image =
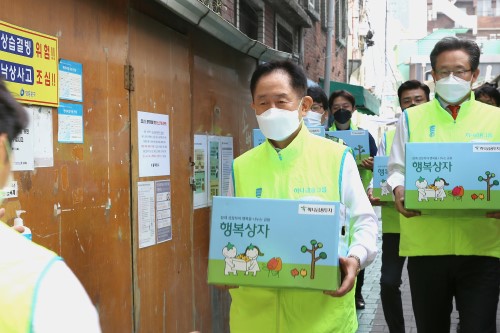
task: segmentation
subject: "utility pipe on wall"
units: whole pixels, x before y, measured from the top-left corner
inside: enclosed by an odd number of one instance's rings
[[[327,17],[327,32],[326,49],[325,62],[324,85],[323,89],[329,97],[330,91],[330,78],[332,63],[332,46],[334,23],[334,6],[335,0],[328,0],[327,5],[328,14]]]

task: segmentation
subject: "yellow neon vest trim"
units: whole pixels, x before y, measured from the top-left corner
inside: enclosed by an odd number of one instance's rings
[[[434,215],[424,215],[408,219],[401,217],[401,232],[400,255],[405,256],[436,255],[469,255],[490,256],[500,258],[500,227],[499,220],[476,215],[479,213],[464,211],[452,211],[448,210]],[[447,111],[442,108],[437,99],[417,106],[407,110],[406,114],[409,142],[468,142],[479,138],[486,141],[495,142],[500,142],[500,109],[474,100],[474,95],[472,92],[470,99],[462,104],[455,122]]]
[[[0,308],[2,312],[2,316],[0,316],[0,332],[19,333],[28,333],[32,331],[32,323],[36,302],[37,287],[47,268],[56,260],[62,260],[56,254],[34,243],[28,241],[22,236],[7,226],[2,222],[0,222],[0,254],[0,288]]]
[[[340,201],[341,176],[344,156],[349,152],[349,148],[330,140],[312,135],[304,125],[299,133],[289,146],[279,152],[267,141],[235,159],[233,166],[234,194],[239,197],[252,197],[294,199],[313,196],[332,201]],[[325,295],[320,291],[314,291],[295,289],[285,289],[240,287],[230,290],[232,301],[230,316],[231,332],[260,332],[293,333],[314,332],[321,333],[331,332],[354,333],[357,328],[357,320],[354,302],[354,289],[342,298],[335,298]],[[256,308],[259,314],[256,318]]]

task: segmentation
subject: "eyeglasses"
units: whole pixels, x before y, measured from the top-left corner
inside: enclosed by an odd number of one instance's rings
[[[451,73],[454,76],[462,78],[465,77],[468,72],[471,72],[471,69],[467,70],[461,69],[456,71],[442,70],[436,71],[436,73],[439,77],[443,78],[444,77],[448,77]]]
[[[318,113],[323,113],[324,110],[322,105],[317,104],[313,104],[311,107],[311,110]]]
[[[332,111],[336,111],[340,109],[344,109],[351,110],[352,106],[352,105],[348,103],[343,103],[345,104],[333,104],[331,107]]]

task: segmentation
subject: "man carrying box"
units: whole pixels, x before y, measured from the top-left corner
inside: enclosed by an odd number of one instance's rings
[[[385,319],[391,333],[405,333],[405,327],[402,301],[400,288],[402,272],[406,257],[399,255],[400,235],[400,215],[391,202],[391,206],[384,205],[381,207],[382,221],[382,262],[380,283],[381,289],[381,300]],[[428,86],[416,80],[410,80],[403,83],[398,89],[398,97],[400,106],[403,111],[409,108],[429,101],[430,97],[430,90]],[[389,156],[395,132],[395,130],[390,130],[385,132],[380,144],[378,151],[377,156]],[[372,205],[382,205],[380,198],[373,197],[373,184],[371,184],[367,191],[368,196]]]
[[[408,268],[413,306],[418,332],[449,332],[453,297],[455,296],[462,332],[496,332],[496,315],[499,297],[500,269],[500,246],[499,227],[500,211],[481,216],[465,211],[447,211],[446,215],[423,215],[417,211],[406,210],[404,204],[405,142],[467,142],[478,133],[487,133],[482,137],[494,142],[500,142],[500,112],[494,107],[475,101],[471,88],[479,74],[480,49],[475,42],[447,36],[436,44],[430,55],[433,76],[436,86],[436,99],[409,109],[400,118],[394,139],[388,166],[389,174],[388,182],[394,191],[396,208],[401,214],[410,219],[401,220],[400,256],[408,256]]]
[[[329,122],[328,126],[330,131],[358,130],[358,128],[351,122],[352,115],[356,109],[356,104],[354,96],[346,90],[337,90],[332,92],[328,100],[330,112]],[[367,188],[373,173],[373,158],[377,153],[377,147],[373,137],[368,131],[369,147],[369,158],[363,159],[358,167],[364,189]],[[357,309],[365,309],[365,302],[362,293],[362,289],[364,282],[364,270],[362,270],[358,276],[355,293],[355,304]]]
[[[340,262],[343,278],[340,288],[335,291],[242,287],[230,289],[232,300],[230,314],[231,332],[333,332],[351,333],[356,331],[357,323],[353,289],[357,273],[374,260],[377,252],[376,242],[377,232],[376,217],[363,188],[355,162],[347,147],[310,133],[301,120],[312,105],[312,99],[306,95],[307,81],[303,70],[295,64],[286,61],[261,64],[253,74],[250,86],[253,101],[252,106],[256,113],[259,128],[267,138],[265,142],[235,159],[233,166],[233,187],[228,194],[238,197],[253,197],[287,199],[298,199],[302,198],[342,202],[350,211],[352,236],[347,257],[341,257]]]

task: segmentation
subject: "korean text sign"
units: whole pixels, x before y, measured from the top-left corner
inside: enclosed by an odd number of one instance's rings
[[[57,107],[59,105],[58,70],[58,40],[57,38],[0,21],[0,74],[6,82],[9,89],[15,98],[22,103],[51,106]]]

